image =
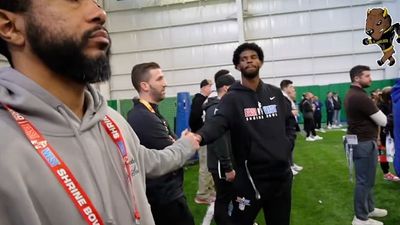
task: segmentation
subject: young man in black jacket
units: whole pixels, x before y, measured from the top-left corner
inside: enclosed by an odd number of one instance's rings
[[[138,136],[142,145],[148,148],[155,149],[162,149],[172,144],[178,138],[172,130],[171,130],[167,121],[160,113],[158,109],[158,105],[165,97],[165,89],[167,84],[161,69],[157,63],[152,62],[134,65],[131,75],[133,85],[139,94],[140,99],[134,99],[134,108],[128,114],[128,121]],[[146,179],[146,194],[148,198],[156,225],[168,225],[172,224],[187,225],[194,225],[194,220],[186,201],[183,190],[183,168],[179,169],[157,178],[150,178]]]
[[[232,165],[231,156],[231,148],[229,131],[226,134],[214,142],[207,145],[207,167],[213,178],[216,191],[216,197],[214,209],[214,219],[217,225],[233,225],[228,214],[229,209],[229,205],[234,195],[233,181],[235,177],[235,171]],[[209,121],[215,114],[220,100],[227,92],[229,88],[235,81],[234,77],[226,70],[222,69],[215,74],[214,79],[216,85],[218,96],[210,98],[208,100],[203,107],[205,112],[205,122]]]
[[[231,86],[228,93],[222,98],[215,116],[197,132],[199,141],[203,144],[211,143],[221,136],[228,130],[230,131],[233,156],[235,160],[236,170],[236,178],[234,184],[237,193],[233,201],[232,220],[236,225],[252,225],[259,211],[263,208],[266,224],[271,225],[290,225],[292,174],[289,161],[291,150],[291,141],[295,134],[294,125],[295,121],[289,105],[285,103],[285,98],[279,88],[265,83],[260,79],[259,73],[264,57],[262,49],[254,43],[244,43],[234,51],[233,60],[236,69],[241,71],[241,83],[236,83]]]

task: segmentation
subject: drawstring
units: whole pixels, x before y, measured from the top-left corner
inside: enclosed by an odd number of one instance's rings
[[[249,170],[247,164],[248,161],[246,159],[245,164],[245,166],[248,177],[250,181],[255,192],[255,196],[257,200],[261,199],[261,196],[255,185],[255,184],[252,178]]]

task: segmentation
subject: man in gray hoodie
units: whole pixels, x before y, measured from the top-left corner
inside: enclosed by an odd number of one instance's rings
[[[87,0],[72,1],[58,0],[1,0],[0,5],[0,53],[7,58],[12,67],[0,69],[0,179],[0,225],[54,225],[112,224],[125,225],[138,224],[155,225],[145,193],[145,177],[156,177],[181,167],[193,154],[195,149],[199,147],[192,134],[186,131],[182,138],[162,151],[150,150],[140,145],[138,138],[123,117],[107,106],[106,101],[89,84],[108,80],[111,76],[109,61],[110,38],[104,26],[106,14],[95,1]]]

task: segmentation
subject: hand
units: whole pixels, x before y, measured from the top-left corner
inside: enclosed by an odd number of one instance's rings
[[[192,145],[192,148],[196,150],[198,150],[200,147],[199,142],[196,136],[200,136],[191,132],[186,129],[182,132],[181,137],[182,138],[184,138],[189,140]]]
[[[198,142],[200,144],[202,140],[202,136],[196,133],[194,133],[195,138]]]
[[[225,173],[226,179],[226,181],[231,182],[233,182],[235,179],[236,174],[235,170],[231,170],[233,171],[227,172]]]

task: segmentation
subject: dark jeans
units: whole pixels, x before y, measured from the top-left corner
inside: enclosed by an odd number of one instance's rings
[[[355,189],[354,194],[354,207],[355,213],[357,218],[361,220],[368,220],[368,214],[374,210],[373,187],[375,183],[375,178],[377,162],[377,158],[378,154],[376,142],[371,140],[372,141],[366,141],[360,142],[356,145],[353,146],[353,158],[355,171],[356,181]]]
[[[229,209],[229,205],[233,199],[235,195],[235,193],[233,183],[219,178],[218,174],[216,173],[212,173],[212,176],[214,181],[216,192],[216,199],[214,207],[214,220],[217,225],[233,225],[231,218],[228,213]]]
[[[322,117],[320,111],[318,115],[318,113],[314,113],[314,118],[315,128],[317,129],[321,129],[321,123]]]
[[[293,177],[290,171],[287,176],[276,179],[265,181],[258,185],[257,187],[261,195],[261,199],[256,199],[254,190],[244,170],[237,170],[237,178],[234,183],[237,197],[233,203],[232,220],[236,225],[253,225],[255,219],[261,209],[263,209],[265,221],[267,225],[290,225],[291,201],[291,190]],[[239,198],[249,202],[240,210],[239,204]]]
[[[179,225],[194,225],[194,219],[187,204],[185,196],[177,199],[167,204],[159,205],[151,205],[151,209],[156,225],[172,225],[170,224]]]

